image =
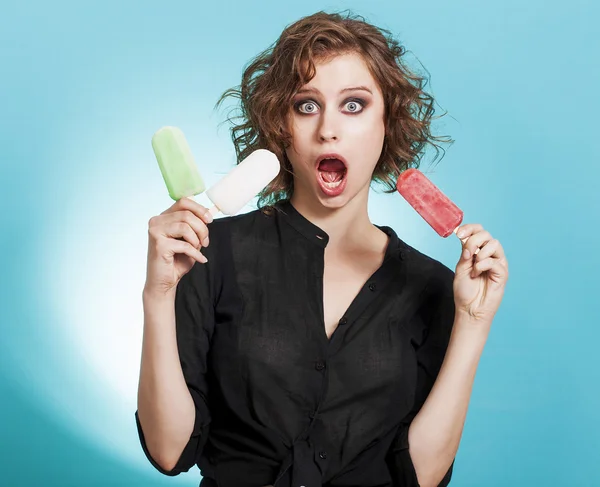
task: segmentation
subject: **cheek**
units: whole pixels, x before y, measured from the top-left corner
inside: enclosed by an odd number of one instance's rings
[[[291,132],[292,136],[292,141],[291,145],[288,149],[288,157],[290,156],[297,160],[304,153],[308,151],[310,147],[311,135],[311,128],[309,125],[309,121],[297,120],[293,123]]]
[[[355,149],[365,156],[372,156],[378,159],[382,149],[385,135],[385,126],[382,117],[376,116],[365,117],[361,120],[353,124],[352,129],[349,133],[350,139]]]
[[[305,154],[307,150],[307,146],[305,142],[302,137],[302,131],[298,130],[294,130],[292,133],[292,138],[290,146],[286,148],[285,152],[294,172],[297,173],[303,170],[303,166],[306,166],[303,162]]]
[[[367,106],[363,112],[357,115],[346,118],[347,124],[347,131],[353,135],[362,137],[375,139],[381,136],[385,130],[384,125],[384,111],[383,106],[376,102]]]

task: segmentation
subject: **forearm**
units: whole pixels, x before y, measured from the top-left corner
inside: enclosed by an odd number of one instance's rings
[[[409,429],[409,450],[421,487],[437,486],[448,470],[456,455],[462,434],[476,372],[489,330],[489,326],[479,323],[475,323],[467,317],[456,315],[447,351],[441,369],[427,399],[419,412],[413,420]]]
[[[144,311],[144,326],[140,375],[138,390],[138,414],[148,449],[153,459],[165,470],[171,470],[179,458],[192,433],[195,420],[195,407],[185,381],[181,367],[177,348],[174,303],[174,295],[166,296],[149,295],[145,292],[143,297]]]

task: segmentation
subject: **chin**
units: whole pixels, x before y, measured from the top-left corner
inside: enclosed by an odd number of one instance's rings
[[[317,195],[317,199],[323,207],[334,210],[342,208],[353,202],[361,197],[361,192],[355,190],[353,191],[350,187],[346,187],[343,193],[337,196],[333,197],[324,195],[320,190],[320,188],[316,188]]]
[[[348,198],[344,197],[344,194],[334,198],[318,198],[321,205],[326,208],[331,209],[336,209],[343,208],[349,202]]]

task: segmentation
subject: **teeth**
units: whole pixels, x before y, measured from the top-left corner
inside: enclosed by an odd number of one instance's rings
[[[319,174],[319,178],[322,185],[326,188],[330,190],[333,190],[340,186],[343,181],[344,181],[345,177],[345,171],[344,174],[342,178],[338,181],[333,182],[329,182],[324,179],[322,174]]]
[[[338,187],[342,182],[345,179],[343,178],[338,181],[332,182],[325,181],[322,176],[323,175],[320,175],[320,179],[322,184],[329,189],[334,189]]]

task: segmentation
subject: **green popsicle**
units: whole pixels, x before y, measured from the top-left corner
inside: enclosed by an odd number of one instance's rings
[[[205,191],[205,184],[199,172],[184,134],[178,127],[167,126],[158,130],[152,137],[152,146],[170,197],[175,200],[200,194]]]

